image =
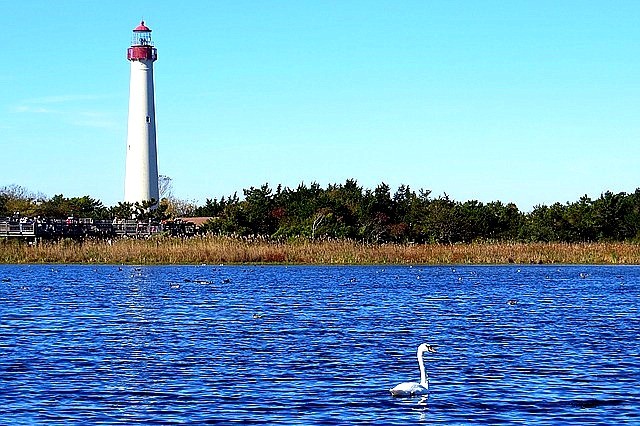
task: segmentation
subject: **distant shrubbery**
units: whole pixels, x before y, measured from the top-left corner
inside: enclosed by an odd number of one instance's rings
[[[457,202],[445,195],[433,198],[428,190],[413,191],[407,186],[401,186],[392,194],[389,186],[383,183],[373,190],[361,188],[355,180],[347,180],[344,184],[330,185],[322,189],[316,182],[308,186],[302,183],[295,189],[278,187],[274,190],[266,184],[258,188],[245,189],[243,200],[235,194],[221,199],[207,199],[205,205],[188,208],[189,215],[214,217],[205,226],[205,230],[214,234],[247,236],[252,235],[266,236],[275,239],[286,239],[294,237],[351,239],[372,243],[464,243],[481,241],[558,242],[599,242],[636,240],[640,235],[640,188],[631,194],[606,192],[594,201],[585,196],[572,203],[535,206],[530,213],[522,213],[515,204],[497,201],[485,204],[477,201]],[[121,203],[113,207],[104,207],[101,202],[90,197],[68,198],[58,195],[51,198],[33,196],[19,186],[0,188],[0,216],[19,212],[24,215],[55,217],[75,216],[79,217],[108,218],[153,215],[157,218],[163,218],[176,211],[170,200],[163,199],[159,208],[151,213],[143,206]]]
[[[20,186],[13,185],[0,188],[0,216],[11,216],[17,213],[23,216],[36,217],[43,217],[55,219],[63,219],[69,217],[98,219],[129,218],[134,217],[142,221],[149,218],[158,219],[164,219],[168,206],[167,202],[161,203],[156,210],[150,211],[149,207],[156,203],[130,203],[120,202],[116,206],[106,207],[99,201],[88,196],[67,198],[60,194],[50,198],[41,194],[35,195]]]

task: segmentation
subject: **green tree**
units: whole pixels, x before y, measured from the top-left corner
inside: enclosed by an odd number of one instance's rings
[[[29,216],[33,215],[37,204],[42,197],[38,197],[22,186],[16,185],[10,185],[0,188],[0,215],[10,216],[17,213],[24,216]]]
[[[422,203],[417,194],[406,185],[401,185],[396,191],[393,196],[393,205],[394,211],[391,218],[393,222],[390,226],[390,237],[392,241],[399,242],[419,241],[418,224],[420,223],[422,215]]]
[[[35,212],[37,215],[49,218],[56,218],[61,219],[66,218],[70,216],[70,207],[69,200],[64,197],[63,194],[57,194],[48,200],[41,202],[38,206]]]
[[[118,204],[109,208],[109,213],[110,217],[120,219],[130,219],[134,217],[135,210],[133,203],[125,202],[119,202]]]
[[[486,205],[488,217],[488,234],[483,237],[491,240],[506,241],[515,241],[517,238],[524,219],[524,214],[520,212],[516,205],[513,202],[506,205],[499,201],[494,201]]]
[[[456,203],[445,194],[433,200],[426,206],[425,212],[425,216],[423,220],[423,230],[426,240],[430,242],[443,243],[451,244],[460,241],[458,221],[458,216],[456,210]]]
[[[273,214],[274,203],[273,202],[272,191],[267,183],[258,188],[253,187],[244,191],[245,201],[241,204],[244,211],[244,215],[246,219],[246,224],[251,233],[256,235],[271,236],[277,229],[275,217]]]
[[[279,187],[274,197],[274,208],[273,212],[278,224],[278,228],[274,236],[279,237],[285,237],[304,236],[314,238],[319,230],[319,226],[326,220],[323,219],[317,222],[319,211],[324,209],[322,208],[325,195],[318,182],[314,182],[308,187],[301,182],[295,190],[288,188],[283,189]]]
[[[371,242],[383,242],[389,239],[390,224],[392,223],[394,212],[394,204],[390,192],[390,187],[384,182],[377,186],[373,192],[368,190],[364,192],[357,210],[359,223],[359,235],[363,240]]]
[[[329,185],[325,194],[324,207],[328,208],[331,213],[331,220],[326,222],[327,235],[336,238],[343,238],[356,239],[360,237],[359,229],[361,222],[359,219],[363,198],[362,188],[357,185],[357,181],[350,179],[343,185]]]
[[[625,220],[626,216],[633,214],[633,203],[627,202],[626,193],[614,194],[608,190],[597,200],[593,203],[595,227],[596,227],[598,239],[601,241],[622,241],[636,236],[636,230],[634,226]]]
[[[156,199],[152,199],[141,202],[137,202],[133,204],[133,209],[135,218],[139,221],[157,221],[157,222],[168,219],[167,208],[168,208],[167,204],[158,203]]]
[[[555,203],[551,206],[541,205],[535,206],[532,212],[525,219],[521,233],[521,238],[526,241],[537,242],[549,242],[568,241],[571,234],[571,226],[566,217],[566,207],[559,203]]]
[[[566,219],[570,227],[570,232],[567,237],[569,242],[588,241],[596,241],[598,238],[598,232],[594,212],[593,202],[586,194],[576,202],[568,204],[566,210]]]

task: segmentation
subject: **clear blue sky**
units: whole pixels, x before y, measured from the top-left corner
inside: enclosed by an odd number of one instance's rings
[[[604,191],[633,192],[640,184],[640,1],[516,1],[393,0],[277,1],[100,1],[0,0],[0,148],[0,186],[16,184],[47,195],[91,196],[110,206],[123,199],[129,68],[125,55],[133,29],[143,16],[152,33],[160,57],[155,64],[157,129],[160,173],[172,177],[175,197],[200,203],[265,183],[295,187],[301,182],[342,183],[350,177],[371,190],[384,181],[394,190],[401,184],[432,190],[435,197],[444,193],[459,201],[469,200],[514,202],[525,212],[535,205],[578,200],[584,193],[596,199]]]

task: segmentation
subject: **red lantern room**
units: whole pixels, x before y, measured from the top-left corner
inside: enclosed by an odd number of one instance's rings
[[[133,30],[133,34],[131,46],[128,48],[127,57],[128,61],[147,60],[155,61],[157,58],[157,50],[153,46],[151,35],[152,30],[147,27],[143,21]]]

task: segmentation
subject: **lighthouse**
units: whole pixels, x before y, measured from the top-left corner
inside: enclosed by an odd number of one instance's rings
[[[133,30],[132,44],[127,51],[127,58],[130,63],[130,85],[125,179],[125,202],[134,203],[155,200],[157,206],[159,199],[155,112],[153,66],[154,62],[157,58],[157,51],[153,44],[151,37],[151,31],[143,21]]]

